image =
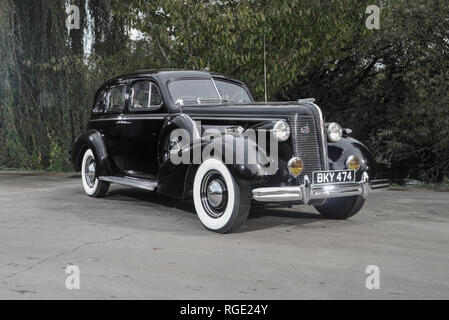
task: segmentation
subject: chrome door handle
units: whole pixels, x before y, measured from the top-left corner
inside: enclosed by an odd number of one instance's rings
[[[120,120],[114,123],[117,124],[130,125],[131,123],[131,122],[123,120]]]

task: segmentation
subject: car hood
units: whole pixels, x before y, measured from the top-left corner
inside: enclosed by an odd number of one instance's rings
[[[317,106],[310,102],[303,103],[295,102],[270,102],[266,103],[227,104],[215,105],[210,105],[188,106],[183,107],[182,112],[194,118],[214,117],[218,119],[225,118],[245,118],[269,119],[273,118],[280,119],[284,119],[294,114],[307,115],[315,115],[318,109]]]

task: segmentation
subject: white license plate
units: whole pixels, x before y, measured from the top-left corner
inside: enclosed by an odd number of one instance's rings
[[[353,170],[337,170],[335,171],[319,171],[313,172],[313,184],[321,184],[336,183],[355,182],[355,171]]]

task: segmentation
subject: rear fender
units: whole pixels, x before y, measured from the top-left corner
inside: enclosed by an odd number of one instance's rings
[[[102,136],[101,133],[95,130],[90,130],[79,137],[75,142],[72,147],[72,163],[74,168],[77,172],[81,170],[82,160],[84,153],[87,149],[91,149],[95,157],[96,167],[96,176],[106,176],[113,175],[113,171],[109,159],[107,149]]]

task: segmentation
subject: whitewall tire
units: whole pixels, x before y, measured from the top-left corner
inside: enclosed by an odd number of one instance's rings
[[[92,197],[102,197],[106,195],[109,188],[109,183],[104,182],[99,180],[96,176],[96,166],[95,157],[91,149],[87,149],[84,154],[82,161],[81,171],[82,181],[83,187],[86,194]]]
[[[194,203],[197,215],[204,226],[209,230],[221,233],[226,233],[235,229],[245,222],[249,213],[251,200],[249,193],[249,189],[243,182],[237,183],[227,167],[222,161],[213,158],[205,160],[199,167],[194,178],[193,193]]]

